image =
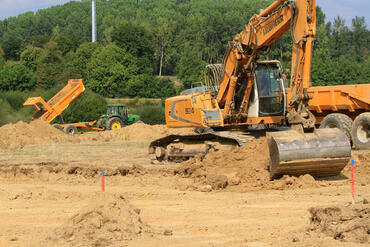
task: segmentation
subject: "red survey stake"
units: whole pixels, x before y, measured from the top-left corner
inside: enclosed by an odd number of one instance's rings
[[[352,204],[356,203],[355,202],[354,198],[355,194],[354,181],[354,161],[352,158],[351,163],[351,176],[352,192]]]
[[[102,192],[105,192],[105,182],[104,175],[104,171],[102,171],[101,174],[101,188]]]

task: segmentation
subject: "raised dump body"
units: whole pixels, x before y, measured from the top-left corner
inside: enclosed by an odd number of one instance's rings
[[[361,113],[370,111],[370,84],[358,84],[356,85],[349,85],[327,86],[320,86],[308,88],[308,92],[312,94],[313,96],[309,103],[309,110],[315,115],[316,119],[316,124],[320,124],[324,117],[331,113],[337,112],[338,113],[342,113],[354,119]],[[288,102],[291,96],[289,87],[286,89]]]
[[[47,102],[40,97],[31,97],[26,100],[23,105],[32,105],[36,109],[36,113],[32,114],[31,120],[41,119],[49,123],[63,112],[78,96],[84,92],[85,88],[82,79],[69,79],[68,84],[53,97]]]

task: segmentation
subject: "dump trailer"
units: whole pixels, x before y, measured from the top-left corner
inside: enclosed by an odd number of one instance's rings
[[[26,100],[23,105],[29,105],[34,107],[36,111],[31,117],[31,121],[39,119],[44,121],[48,123],[52,122],[56,117],[61,115],[64,110],[85,91],[82,79],[70,79],[67,85],[62,89],[47,102],[41,97],[31,97]],[[63,130],[69,134],[77,134],[77,128],[97,130],[104,130],[100,128],[93,127],[96,121],[97,120],[90,122],[75,123],[69,124],[57,124],[53,125],[58,129]]]
[[[30,105],[34,107],[36,111],[31,117],[31,121],[32,120],[40,119],[48,123],[49,123],[62,113],[69,105],[71,103],[85,91],[85,88],[83,84],[82,79],[70,79],[67,85],[48,101],[47,102],[41,97],[31,97],[26,100],[23,105]]]
[[[343,131],[352,142],[355,148],[360,149],[370,149],[370,84],[358,84],[356,85],[317,86],[308,88],[308,93],[312,95],[312,98],[309,103],[309,110],[312,112],[316,119],[316,126],[322,128],[337,128]],[[289,100],[291,96],[290,88],[286,88],[287,99]]]

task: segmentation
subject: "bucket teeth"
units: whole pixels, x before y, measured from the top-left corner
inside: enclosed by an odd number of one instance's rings
[[[349,139],[342,131],[336,128],[328,128],[324,129],[315,129],[313,133],[307,133],[303,134],[293,130],[277,132],[271,132],[267,133],[267,138],[270,154],[270,161],[269,170],[271,179],[277,178],[286,175],[298,176],[306,174],[310,174],[313,176],[331,176],[338,175],[349,161],[351,157],[351,148]]]

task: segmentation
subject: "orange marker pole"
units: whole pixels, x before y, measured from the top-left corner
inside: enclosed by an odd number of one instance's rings
[[[355,204],[354,196],[355,196],[354,181],[354,161],[352,158],[351,163],[351,174],[352,190],[352,204]]]
[[[102,171],[101,174],[101,186],[102,192],[105,192],[105,182],[104,175],[104,171]]]

